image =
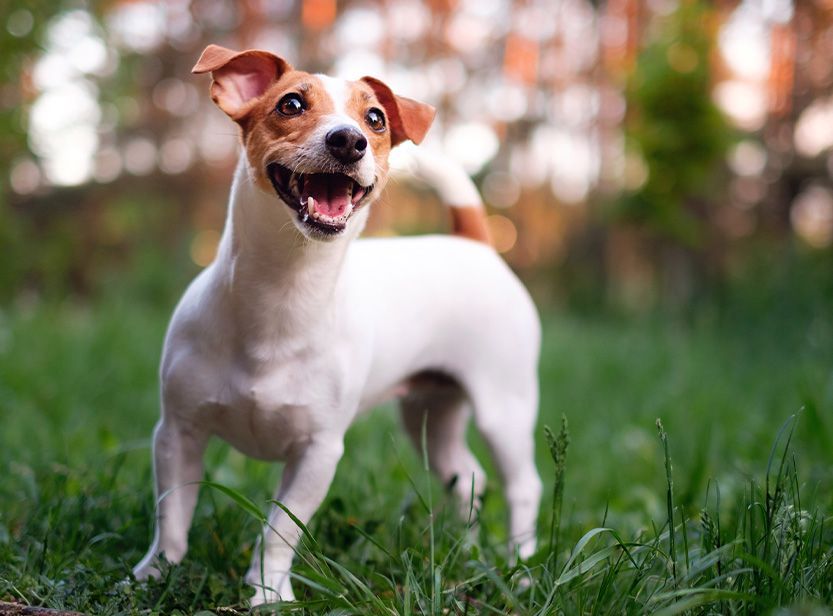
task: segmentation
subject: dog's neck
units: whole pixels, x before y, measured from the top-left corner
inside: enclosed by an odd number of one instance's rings
[[[349,243],[360,231],[367,211],[357,212],[361,219],[354,220],[343,236],[329,242],[309,240],[300,233],[290,217],[296,215],[273,193],[266,193],[255,184],[245,156],[241,156],[235,173],[226,225],[218,253],[216,266],[231,300],[231,316],[236,322],[241,344],[249,349],[291,344],[293,338],[310,340],[309,329],[317,327],[328,327],[336,308],[333,299]]]

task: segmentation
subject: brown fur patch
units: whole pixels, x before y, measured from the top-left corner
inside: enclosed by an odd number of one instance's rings
[[[461,236],[488,244],[492,245],[491,235],[486,222],[485,211],[480,207],[461,207],[455,206],[450,208],[452,217],[454,233]]]
[[[406,140],[419,144],[424,138],[432,123],[436,113],[436,109],[429,105],[404,97],[395,95],[386,84],[372,77],[366,76],[360,80],[372,89],[378,99],[382,104],[388,116],[392,147]]]
[[[385,175],[387,175],[389,154],[392,147],[391,131],[389,125],[389,120],[386,114],[386,129],[382,132],[376,132],[368,127],[365,118],[368,111],[372,108],[378,108],[385,113],[383,105],[378,99],[374,91],[365,82],[349,82],[350,92],[345,108],[348,114],[356,120],[367,138],[374,155],[377,165],[377,169],[381,168]]]
[[[250,165],[255,170],[257,183],[266,190],[271,190],[270,182],[265,173],[266,166],[273,161],[291,169],[297,157],[297,149],[306,144],[308,139],[327,115],[335,113],[336,106],[320,79],[316,76],[302,71],[289,71],[281,76],[260,98],[243,118],[238,119],[242,133],[242,139]],[[365,115],[371,107],[383,108],[372,89],[362,82],[349,82],[349,94],[345,106],[347,113],[359,124],[373,152],[377,170],[377,187],[381,188],[386,180],[388,169],[388,157],[391,147],[390,130],[378,134],[366,126]],[[284,95],[294,92],[300,94],[306,103],[304,112],[295,116],[283,116],[274,108]]]
[[[211,86],[212,98],[241,128],[241,138],[256,182],[263,190],[272,191],[271,182],[267,176],[267,166],[274,162],[292,170],[296,167],[301,149],[323,145],[307,143],[324,118],[343,105],[346,112],[360,127],[369,144],[374,158],[376,192],[382,189],[388,177],[388,157],[392,147],[407,139],[420,143],[431,124],[435,113],[434,107],[396,95],[381,81],[367,76],[356,82],[348,82],[348,100],[333,102],[320,77],[293,69],[286,61],[265,50],[248,50],[240,52],[209,44],[193,69],[195,73],[211,72],[214,79]],[[287,117],[275,109],[278,103],[286,94],[298,93],[304,101],[304,112]],[[385,130],[378,132],[372,130],[366,120],[367,112],[374,107],[382,110],[386,120]]]

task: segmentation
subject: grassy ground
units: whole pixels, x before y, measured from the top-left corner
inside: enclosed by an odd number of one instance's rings
[[[476,546],[465,543],[465,529],[398,429],[395,412],[382,408],[350,430],[346,454],[326,503],[310,525],[310,539],[300,555],[295,586],[300,603],[283,608],[294,613],[387,614],[767,613],[778,606],[792,606],[789,613],[824,613],[833,596],[833,398],[831,321],[824,313],[786,318],[708,318],[704,311],[686,324],[662,318],[633,321],[552,314],[546,317],[538,462],[548,489],[541,515],[541,552],[527,563],[509,567],[503,545],[502,505],[497,485],[490,485]],[[244,612],[248,593],[242,581],[262,511],[280,474],[276,466],[250,461],[218,443],[208,450],[208,479],[232,490],[202,489],[187,560],[147,586],[120,584],[149,544],[152,515],[149,436],[157,415],[156,366],[167,313],[109,301],[94,308],[20,305],[0,316],[0,599],[101,614],[144,613]],[[655,419],[662,418],[673,465],[668,466]],[[556,464],[544,436],[545,423],[555,432]],[[562,413],[568,421],[570,443],[563,463]]]

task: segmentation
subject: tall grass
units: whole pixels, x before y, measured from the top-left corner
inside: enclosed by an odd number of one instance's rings
[[[833,599],[833,543],[828,441],[828,356],[815,349],[802,353],[749,352],[749,338],[738,347],[720,332],[561,318],[548,322],[542,374],[543,397],[538,466],[550,487],[540,519],[539,551],[525,562],[513,563],[506,550],[501,494],[491,479],[478,525],[460,520],[451,497],[428,473],[424,459],[411,449],[389,412],[376,413],[350,430],[345,457],[327,501],[304,532],[293,575],[298,602],[277,608],[292,614],[759,614],[779,609],[824,614]],[[0,472],[0,599],[100,614],[246,613],[249,591],[242,579],[270,503],[265,496],[279,477],[275,466],[251,461],[215,443],[210,449],[188,557],[181,564],[164,566],[161,578],[146,584],[122,583],[148,544],[153,510],[147,436],[156,415],[156,358],[166,316],[115,305],[94,311],[46,308],[0,318]],[[807,400],[807,410],[780,425],[774,419],[798,398]],[[745,361],[721,364],[713,359],[720,354]],[[559,407],[581,409],[563,416],[557,430]],[[664,420],[652,436],[653,416]]]
[[[751,479],[749,492],[735,506],[737,513],[729,527],[720,527],[719,499],[703,508],[698,521],[685,519],[674,507],[669,437],[657,419],[666,479],[667,523],[626,540],[614,529],[601,526],[586,531],[575,543],[561,551],[555,538],[562,530],[560,513],[568,436],[565,419],[557,437],[545,426],[555,470],[549,541],[528,561],[510,567],[498,546],[490,545],[484,552],[466,546],[466,532],[459,522],[434,509],[429,490],[418,499],[422,506],[411,545],[385,545],[356,524],[356,539],[377,550],[381,559],[373,570],[351,571],[327,553],[302,524],[304,540],[294,578],[304,600],[280,606],[286,611],[329,610],[353,614],[446,614],[450,613],[539,614],[651,613],[665,615],[688,613],[762,613],[782,605],[827,604],[833,599],[833,553],[822,513],[802,509],[799,477],[789,446],[797,418],[792,416],[777,435],[762,482]],[[242,494],[211,483],[262,523],[264,515]]]
[[[798,470],[789,446],[796,422],[792,417],[777,438],[766,471],[752,479],[729,521],[721,520],[720,499],[707,499],[698,520],[687,520],[674,505],[670,452],[673,438],[660,429],[667,480],[668,520],[626,539],[613,528],[598,526],[585,531],[573,542],[543,541],[541,550],[526,562],[510,565],[502,546],[483,535],[475,546],[466,541],[470,528],[458,519],[448,501],[432,502],[432,485],[419,490],[420,477],[411,477],[415,500],[401,512],[393,533],[378,533],[371,522],[326,512],[317,526],[328,542],[316,540],[316,532],[300,524],[303,538],[293,573],[298,602],[276,606],[284,613],[377,614],[569,614],[650,613],[666,615],[687,613],[755,614],[785,605],[828,604],[833,598],[833,551],[830,539],[830,519],[817,509],[803,509]],[[232,506],[217,508],[217,519],[200,524],[196,534],[209,536],[220,553],[228,551],[226,562],[190,560],[180,566],[164,566],[161,579],[144,584],[118,585],[125,574],[124,563],[89,565],[90,551],[114,551],[131,533],[132,517],[151,514],[139,499],[107,503],[119,470],[81,478],[58,468],[52,477],[38,477],[36,514],[11,531],[23,540],[16,546],[7,534],[0,546],[0,596],[23,602],[89,610],[93,613],[193,613],[199,608],[223,606],[217,613],[245,613],[247,591],[238,578],[249,550],[239,550],[238,543],[250,545],[251,530],[266,521],[265,511],[239,490],[211,481],[203,482],[206,491],[228,499]],[[552,500],[550,537],[575,536],[580,528],[562,526],[560,497]],[[553,441],[552,464],[567,473],[564,455],[568,438],[565,423]],[[342,523],[339,541],[333,541],[328,525]],[[94,532],[112,526],[111,515],[122,520],[116,532]],[[81,481],[72,497],[67,498],[68,482]],[[563,477],[557,471],[553,487],[557,493]]]

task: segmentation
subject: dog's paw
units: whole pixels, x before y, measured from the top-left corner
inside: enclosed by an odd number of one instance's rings
[[[161,577],[160,564],[157,558],[147,556],[133,568],[132,574],[136,581],[142,582],[151,579],[157,579]]]
[[[246,577],[246,582],[253,588],[255,592],[254,596],[250,598],[250,604],[252,608],[282,602],[291,602],[295,600],[294,594],[291,587],[289,579],[289,575],[285,573],[272,575],[265,574],[262,578],[259,574],[255,575],[250,573]]]

